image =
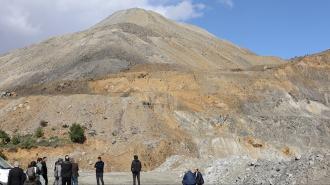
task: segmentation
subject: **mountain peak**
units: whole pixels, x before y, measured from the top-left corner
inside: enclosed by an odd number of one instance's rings
[[[141,26],[145,26],[156,23],[157,22],[168,22],[166,18],[159,14],[153,11],[139,8],[130,8],[132,9],[121,10],[114,13],[108,17],[97,24],[94,26],[99,27],[121,23],[133,23]]]

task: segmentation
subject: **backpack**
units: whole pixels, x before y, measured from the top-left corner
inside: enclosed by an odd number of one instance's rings
[[[35,168],[33,167],[29,167],[31,168],[28,168],[26,173],[28,177],[30,180],[34,180],[36,177]]]

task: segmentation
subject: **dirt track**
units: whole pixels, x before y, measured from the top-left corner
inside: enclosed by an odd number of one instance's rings
[[[141,184],[146,185],[174,185],[181,184],[180,175],[178,174],[173,173],[155,172],[142,172],[141,175]],[[132,178],[131,173],[125,172],[114,172],[110,173],[106,173],[104,176],[104,180],[106,185],[128,185],[132,184]],[[95,185],[96,183],[95,174],[92,172],[83,172],[85,173],[80,173],[79,182],[80,185]],[[53,184],[53,178],[51,178],[49,184]]]

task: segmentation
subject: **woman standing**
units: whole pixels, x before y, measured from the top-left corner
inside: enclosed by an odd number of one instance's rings
[[[54,185],[62,185],[61,169],[61,165],[63,161],[63,159],[59,158],[58,161],[55,162],[54,175],[55,178]]]

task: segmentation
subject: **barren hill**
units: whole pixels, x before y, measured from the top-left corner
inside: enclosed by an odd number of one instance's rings
[[[269,57],[260,57],[236,46],[228,42],[220,40],[203,30],[187,25],[176,23],[167,19],[156,13],[139,9],[131,9],[118,12],[91,28],[81,32],[52,38],[43,42],[12,52],[0,57],[0,89],[10,89],[23,85],[56,81],[61,80],[71,80],[97,78],[129,69],[134,66],[144,64],[164,64],[173,65],[173,68],[181,68],[193,70],[215,70],[237,68],[245,68],[254,65],[262,65],[266,64],[281,63],[280,59]]]
[[[128,171],[132,154],[138,154],[141,158],[145,170],[165,171],[171,169],[182,171],[186,168],[200,167],[205,174],[208,183],[240,184],[277,183],[310,183],[329,182],[330,110],[330,68],[329,51],[284,62],[279,58],[259,56],[225,41],[220,40],[205,31],[190,25],[173,22],[155,13],[139,9],[132,9],[118,12],[86,31],[53,38],[41,43],[17,50],[0,57],[0,89],[4,91],[16,90],[17,96],[0,98],[0,128],[12,135],[33,133],[43,120],[47,122],[44,139],[50,139],[54,137],[67,138],[68,125],[75,123],[81,124],[86,128],[87,140],[84,145],[68,144],[55,147],[44,147],[14,150],[6,149],[5,153],[12,159],[16,158],[28,161],[36,156],[48,155],[52,159],[56,159],[60,155],[69,154],[78,159],[82,169],[91,169],[93,160],[101,154],[109,165],[107,170],[118,171]]]

